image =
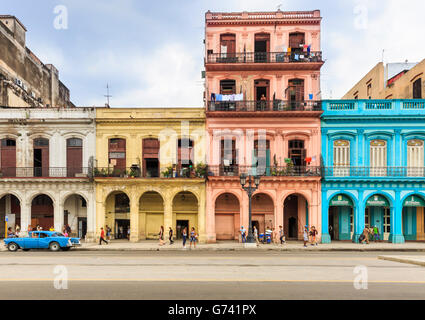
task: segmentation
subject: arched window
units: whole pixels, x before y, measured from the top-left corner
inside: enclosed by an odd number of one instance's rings
[[[387,171],[387,142],[384,140],[372,140],[370,143],[370,158],[371,176],[385,176]]]
[[[408,176],[423,176],[424,172],[424,141],[422,140],[415,139],[407,141],[407,158]]]
[[[333,150],[333,164],[335,168],[334,175],[337,176],[348,176],[349,174],[350,160],[350,141],[346,140],[336,140],[334,141]]]
[[[83,173],[82,167],[83,161],[83,143],[82,139],[76,138],[71,138],[67,140],[67,155],[66,153],[67,161],[67,177],[74,177],[78,174]]]

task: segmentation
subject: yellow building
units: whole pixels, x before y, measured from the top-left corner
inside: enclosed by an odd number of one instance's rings
[[[205,178],[206,174],[205,159],[205,113],[203,108],[133,108],[129,109],[113,108],[97,108],[96,113],[96,158],[94,171],[96,190],[97,234],[100,235],[100,228],[108,226],[112,229],[112,238],[126,238],[129,233],[131,242],[147,239],[158,239],[160,227],[164,226],[166,239],[171,226],[174,231],[174,235],[179,238],[184,227],[188,228],[188,234],[194,226],[201,242],[205,241]]]
[[[421,99],[425,98],[425,80],[424,76],[425,68],[425,59],[418,63],[389,63],[385,65],[381,62],[373,68],[352,88],[343,96],[343,99]]]

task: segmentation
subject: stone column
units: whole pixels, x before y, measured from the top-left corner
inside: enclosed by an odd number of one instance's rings
[[[363,199],[363,192],[359,191],[358,205],[354,208],[354,233],[352,241],[358,243],[358,240],[363,231],[365,227],[365,205]]]
[[[393,205],[390,209],[390,229],[389,242],[393,243],[397,243],[400,244],[405,242],[405,239],[402,232],[402,210],[403,206],[400,202],[400,191],[396,191],[395,200],[396,201],[395,206]],[[382,235],[383,237],[383,233],[381,230]]]
[[[20,204],[21,216],[21,231],[27,232],[28,230],[28,228],[31,224],[31,203],[26,201],[22,201]]]
[[[321,229],[322,227],[321,243],[326,244],[331,243],[331,238],[329,232],[329,204],[327,200],[327,197],[324,191],[322,191],[322,206],[321,204],[322,211],[321,218],[322,224]]]
[[[133,242],[137,242],[140,240],[139,221],[139,201],[133,196],[130,201],[130,241]]]
[[[168,194],[164,199],[164,241],[165,239],[165,238],[168,233],[169,228],[173,226],[173,219],[172,200],[174,199],[170,199],[170,197]]]
[[[64,206],[59,196],[55,201],[54,204],[54,227],[55,231],[60,232],[62,232],[62,229],[64,225]]]
[[[209,243],[215,243],[216,241],[215,219],[215,204],[213,201],[213,196],[212,192],[213,192],[211,185],[210,186],[211,182],[207,182],[206,193],[206,206],[205,210],[206,220],[206,241]]]
[[[203,243],[207,242],[206,223],[205,204],[205,196],[203,191],[198,202],[198,228],[199,240],[202,244]]]
[[[86,242],[95,242],[96,232],[96,204],[94,194],[90,191],[89,196],[87,203],[87,225]]]

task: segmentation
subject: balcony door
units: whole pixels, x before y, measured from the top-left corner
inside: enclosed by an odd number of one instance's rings
[[[16,177],[16,140],[12,139],[2,139],[0,142],[0,166],[3,177]]]
[[[264,62],[268,62],[268,54],[270,51],[270,34],[266,33],[258,33],[260,34],[255,34],[255,62],[264,63]]]
[[[114,138],[109,140],[109,151],[108,158],[109,164],[112,168],[116,169],[116,173],[119,174],[123,171],[125,171],[126,165],[126,139]]]
[[[350,166],[350,141],[344,140],[336,140],[333,147],[334,171],[334,176],[341,177],[345,176],[349,176]]]
[[[49,177],[49,140],[44,138],[39,138],[34,140],[33,145],[33,151],[34,177]]]
[[[295,57],[294,55],[297,54],[301,54],[303,51],[303,47],[305,43],[305,34],[303,33],[297,32],[295,33],[290,33],[289,36],[289,46],[291,49],[292,56]]]
[[[259,79],[254,81],[254,89],[256,105],[256,111],[267,111],[268,107],[268,102],[270,99],[270,81],[268,80]]]
[[[408,167],[407,172],[408,176],[415,177],[424,176],[424,141],[415,139],[416,140],[409,140],[407,143],[407,165]]]
[[[302,79],[292,79],[288,81],[288,87],[286,93],[287,98],[289,101],[290,107],[294,110],[298,109],[300,107],[301,103],[304,99],[304,80]]]
[[[220,37],[220,48],[221,58],[224,59],[231,59],[236,57],[236,35],[234,34],[222,34]]]
[[[158,139],[150,138],[143,140],[143,177],[159,177],[160,167],[159,153],[160,151],[160,143]]]
[[[67,155],[66,153],[67,161],[67,176],[70,177],[75,177],[77,173],[82,173],[83,155],[83,143],[82,139],[76,138],[72,138],[67,140]]]
[[[387,142],[384,140],[374,140],[370,142],[370,176],[386,176],[387,172]]]
[[[254,140],[253,161],[253,171],[255,171],[252,175],[270,175],[270,140]]]
[[[289,153],[289,159],[291,159],[291,163],[298,168],[307,166],[306,165],[306,160],[305,162],[306,157],[306,153],[305,144],[303,140],[292,140],[290,141],[289,142],[289,149],[288,147]]]
[[[221,175],[227,175],[231,176],[238,175],[237,165],[238,161],[237,157],[236,140],[234,139],[222,139],[221,142],[221,158],[222,170]]]

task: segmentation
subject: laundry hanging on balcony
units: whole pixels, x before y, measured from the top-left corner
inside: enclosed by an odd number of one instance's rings
[[[244,100],[244,96],[243,93],[238,94],[226,95],[212,93],[211,96],[211,101],[218,101],[216,102],[224,101],[228,102],[229,101],[242,101]]]

